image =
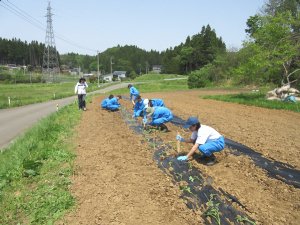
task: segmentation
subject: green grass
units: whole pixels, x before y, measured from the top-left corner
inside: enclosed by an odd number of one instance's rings
[[[52,84],[0,84],[0,109],[7,108],[9,107],[8,102],[8,96],[11,100],[11,107],[15,107],[34,103],[47,101],[55,99],[58,99],[74,95],[74,91],[75,83],[56,83]],[[89,84],[88,92],[94,91],[99,89],[96,84]]]
[[[161,81],[165,79],[180,78],[186,78],[188,77],[183,75],[169,74],[146,74],[141,76],[140,76],[135,79],[134,81]]]
[[[266,100],[265,97],[265,93],[263,92],[258,92],[254,93],[244,93],[236,94],[220,95],[216,95],[202,96],[202,98],[207,99],[211,99],[228,102],[233,102],[235,103],[261,107],[265,108],[276,109],[290,110],[291,111],[300,112],[300,104],[299,102],[295,103],[290,103],[278,101],[274,101]]]
[[[173,80],[169,81],[160,81],[148,83],[138,84],[134,84],[134,88],[135,87],[139,90],[141,94],[143,93],[154,92],[173,91],[184,90],[188,90],[187,81],[188,80]],[[113,94],[129,94],[129,92],[128,88],[125,88],[121,89],[115,90],[109,93]]]
[[[69,191],[70,177],[73,173],[73,163],[75,156],[72,150],[76,147],[71,142],[70,137],[72,137],[73,129],[76,124],[80,119],[81,112],[77,110],[77,106],[75,104],[62,108],[59,112],[55,113],[44,119],[18,139],[0,154],[0,224],[52,224],[64,214],[66,210],[74,205],[74,199]]]

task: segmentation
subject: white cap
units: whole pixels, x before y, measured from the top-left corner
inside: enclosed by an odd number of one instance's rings
[[[149,103],[149,99],[144,99],[143,103],[145,106],[145,108],[147,108]]]

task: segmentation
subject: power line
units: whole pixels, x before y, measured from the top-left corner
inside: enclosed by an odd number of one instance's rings
[[[25,11],[21,9],[14,4],[12,3],[8,0],[7,1],[10,5],[1,0],[0,1],[0,3],[4,3],[0,5],[1,6],[15,15],[26,21],[35,27],[45,32],[46,30],[43,23],[33,17]],[[85,50],[93,52],[97,52],[96,50],[89,48],[85,47],[74,42],[60,34],[56,33],[56,38],[72,46]]]

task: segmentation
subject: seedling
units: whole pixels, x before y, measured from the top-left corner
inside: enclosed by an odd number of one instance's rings
[[[172,167],[173,163],[174,162],[170,161],[168,163],[169,167]]]
[[[206,211],[204,212],[204,216],[209,217],[210,217],[215,220],[218,225],[221,225],[221,223],[219,209],[219,204],[221,203],[215,203],[214,200],[214,196],[216,196],[215,194],[211,194],[209,200],[208,198],[208,202],[206,204],[207,208],[208,207]]]
[[[244,222],[251,224],[252,225],[256,225],[256,222],[252,221],[245,216],[238,215],[236,218],[237,222],[242,223],[240,222],[246,223]]]
[[[194,182],[194,180],[195,180],[193,176],[189,176],[189,181]]]
[[[182,181],[182,179],[183,175],[178,173],[175,173],[176,178],[178,179],[179,177],[180,181]]]
[[[191,191],[190,187],[186,186],[180,186],[180,190],[187,192],[193,195],[193,193]]]
[[[188,164],[188,169],[191,170],[192,170],[192,166],[193,168],[192,163],[192,162],[189,161]]]

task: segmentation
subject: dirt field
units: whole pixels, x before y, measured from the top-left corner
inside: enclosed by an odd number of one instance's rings
[[[152,155],[145,145],[141,145],[141,137],[133,133],[122,120],[119,113],[109,113],[99,108],[99,103],[102,98],[97,97],[89,107],[78,129],[78,144],[76,164],[77,173],[74,177],[74,182],[72,190],[78,201],[77,210],[68,215],[60,224],[201,224],[200,212],[189,211],[180,197],[180,192],[177,185],[173,185],[167,176],[163,175],[152,160]],[[300,142],[299,140],[300,114],[284,111],[266,109],[210,100],[202,100],[198,96],[212,92],[202,91],[184,91],[173,93],[154,93],[142,95],[146,98],[163,98],[168,108],[172,110],[175,115],[186,118],[192,115],[198,115],[202,123],[212,126],[225,136],[250,147],[261,153],[268,158],[291,164],[299,169]],[[255,166],[249,157],[232,155],[226,148],[222,153],[217,154],[218,163],[210,167],[197,163],[194,159],[191,163],[205,174],[213,178],[213,187],[222,189],[238,198],[241,203],[246,206],[245,212],[257,221],[257,224],[276,225],[287,224],[296,225],[300,223],[300,190],[267,176],[265,171]],[[178,129],[185,138],[191,135],[171,124],[167,124],[171,132],[157,134],[166,142],[173,142]],[[191,146],[182,144],[183,151],[187,152]],[[122,100],[123,105],[130,109],[129,101]]]
[[[180,190],[164,175],[160,171],[152,160],[152,156],[147,145],[141,145],[141,137],[135,135],[122,120],[119,112],[111,113],[101,110],[99,107],[100,98],[96,98],[92,104],[88,105],[88,110],[83,115],[82,120],[78,128],[78,143],[76,165],[76,173],[73,179],[72,191],[77,200],[77,208],[63,219],[59,224],[104,224],[102,225],[111,224],[176,224],[180,225],[185,224],[201,224],[200,217],[189,210],[180,198]]]

